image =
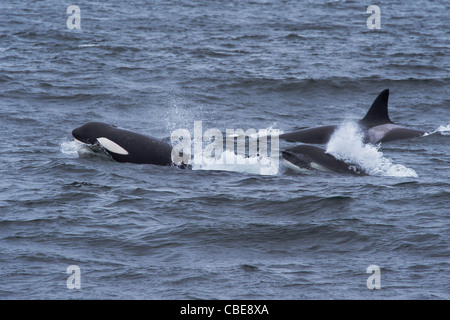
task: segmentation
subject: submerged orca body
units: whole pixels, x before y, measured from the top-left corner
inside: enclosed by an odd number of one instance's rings
[[[282,151],[282,156],[288,167],[301,171],[314,171],[314,170],[353,174],[360,174],[360,172],[355,170],[347,163],[336,158],[332,155],[325,152],[325,150],[315,146],[305,145],[301,145]]]
[[[172,147],[171,145],[161,140],[118,128],[109,124],[98,122],[89,122],[73,130],[72,134],[75,140],[90,145],[94,145],[99,144],[110,154],[113,159],[119,162],[127,162],[141,164],[172,165],[171,157]]]
[[[388,107],[389,89],[384,89],[377,97],[364,118],[357,122],[365,134],[365,142],[369,142],[373,144],[401,139],[417,137],[424,135],[424,131],[412,129],[393,123],[390,119],[388,113]],[[316,144],[326,144],[334,133],[338,126],[336,125],[331,125],[299,130],[294,132],[279,135],[279,138],[291,141]]]

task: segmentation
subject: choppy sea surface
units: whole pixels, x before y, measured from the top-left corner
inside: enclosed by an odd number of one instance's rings
[[[66,24],[74,12],[66,10],[71,3],[53,0],[28,2],[8,0],[0,2],[0,284],[0,299],[450,299],[450,202],[450,31],[448,21],[449,1],[425,1],[274,1],[78,1],[80,29]],[[200,120],[204,129],[270,129],[282,132],[329,124],[342,124],[341,136],[325,147],[349,153],[370,173],[364,176],[352,176],[320,171],[303,174],[289,169],[281,162],[269,175],[244,166],[215,167],[206,165],[190,169],[123,163],[81,151],[70,135],[73,129],[89,121],[100,121],[166,140],[180,127],[193,132],[195,122]],[[424,137],[374,145],[361,145],[346,123],[362,118],[379,92],[390,88],[389,110],[392,121],[428,132]],[[380,7],[380,29],[368,29],[366,8],[372,4]],[[379,266],[380,289],[369,289],[367,268],[372,265]],[[80,289],[69,289],[67,268],[74,265],[79,267]],[[280,139],[280,150],[296,145]]]

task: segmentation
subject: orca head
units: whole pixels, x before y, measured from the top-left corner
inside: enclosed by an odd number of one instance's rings
[[[81,126],[77,128],[72,131],[72,135],[74,139],[80,142],[91,145],[99,145],[106,149],[110,154],[125,155],[125,156],[130,153],[116,142],[118,137],[116,132],[114,135],[114,131],[118,131],[117,127],[107,124],[99,122],[91,122]]]
[[[107,124],[99,122],[91,122],[83,125],[77,128],[72,131],[72,136],[78,141],[83,143],[92,145],[98,143],[97,139],[103,136],[109,130],[111,126]]]
[[[377,96],[364,118],[360,120],[360,124],[368,128],[384,124],[390,124],[394,123],[390,119],[388,113],[388,109],[389,89],[385,89]]]

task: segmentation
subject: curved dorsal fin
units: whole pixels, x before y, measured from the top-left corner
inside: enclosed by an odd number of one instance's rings
[[[369,110],[365,116],[361,121],[366,125],[372,126],[389,123],[393,123],[389,118],[388,111],[388,107],[389,89],[385,89],[377,96]]]

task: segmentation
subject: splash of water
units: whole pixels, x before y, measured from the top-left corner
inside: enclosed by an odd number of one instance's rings
[[[440,125],[436,130],[429,132],[427,132],[423,135],[426,136],[432,135],[438,133],[445,136],[450,135],[450,124],[446,125],[448,126]]]
[[[448,126],[442,126],[444,125],[439,126],[436,131],[443,135],[450,135],[450,124],[446,125]]]
[[[363,144],[364,135],[356,122],[346,122],[335,131],[327,145],[326,152],[345,162],[353,165],[360,170],[370,175],[379,176],[410,177],[418,177],[417,173],[412,169],[400,164],[395,164],[389,159],[385,157],[379,149],[380,145]]]
[[[109,158],[109,155],[105,152],[103,148],[98,145],[92,145],[88,146],[76,140],[70,141],[63,141],[60,145],[60,150],[63,154],[73,158],[78,157],[82,157],[95,155],[102,156]]]
[[[82,145],[81,143],[74,140],[70,141],[63,141],[60,145],[60,150],[62,153],[71,157],[75,157],[78,156],[78,152],[82,149]]]

